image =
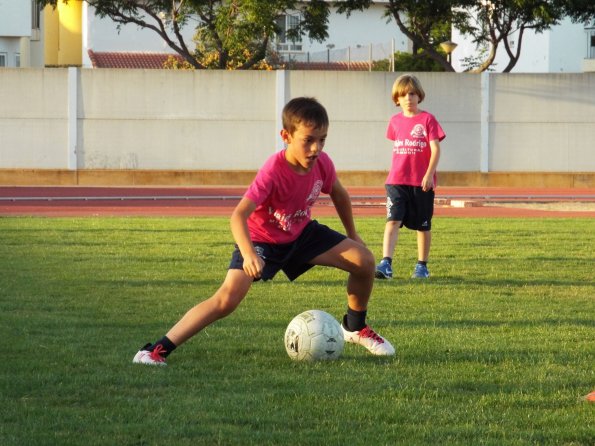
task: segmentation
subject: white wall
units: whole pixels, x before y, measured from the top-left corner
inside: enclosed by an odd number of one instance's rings
[[[331,121],[326,149],[332,155],[338,170],[385,171],[389,167],[392,145],[384,136],[389,116],[399,111],[390,100],[391,85],[399,73],[375,72],[299,71],[275,72],[251,71],[103,70],[78,69],[69,83],[68,69],[0,69],[0,169],[145,169],[168,170],[255,170],[279,147],[278,120],[284,99],[303,95],[317,97],[327,108]],[[494,74],[418,73],[427,95],[421,107],[436,115],[446,132],[439,170],[451,172],[595,172],[595,74]],[[70,157],[69,136],[76,138],[76,158],[74,164]],[[69,114],[68,99],[73,93],[77,98],[74,112]],[[74,115],[76,119],[74,135],[70,122]]]
[[[42,166],[46,168],[65,168],[68,164],[67,100],[67,81],[66,70],[46,69],[31,69],[23,68],[18,70],[12,69],[0,69],[0,167],[7,168]]]
[[[535,75],[527,74],[492,76],[491,79],[490,160],[491,171],[543,171],[576,172],[595,171],[595,73],[593,74]]]
[[[0,37],[12,37],[31,36],[31,16],[32,18],[31,4],[31,0],[0,0]]]
[[[6,67],[15,67],[16,54],[22,54],[21,47],[21,37],[31,36],[31,21],[32,17],[31,12],[31,0],[0,0],[0,53],[5,53],[7,57]],[[23,62],[28,63],[28,60]]]
[[[394,39],[396,51],[406,51],[408,47],[408,39],[402,34],[397,25],[392,18],[387,24],[387,18],[383,17],[385,10],[385,5],[373,5],[364,12],[355,11],[348,17],[344,14],[336,14],[336,8],[331,8],[332,13],[329,18],[329,37],[323,42],[304,40],[304,51],[316,52],[326,50],[328,44],[333,44],[336,49],[361,46],[366,47],[370,44],[387,44]]]
[[[550,64],[548,72],[553,73],[559,73],[563,72],[574,73],[579,73],[583,71],[582,63],[583,59],[587,57],[587,46],[588,40],[584,25],[574,23],[569,19],[564,19],[561,24],[553,28],[550,38]]]
[[[232,170],[250,169],[263,162],[269,152],[274,151],[276,141],[274,72],[242,71],[221,71],[119,70],[104,69],[100,70],[82,70],[80,74],[78,168],[99,168],[199,170],[221,169],[223,165]]]

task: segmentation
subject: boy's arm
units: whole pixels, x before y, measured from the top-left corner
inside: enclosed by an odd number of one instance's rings
[[[355,225],[353,217],[351,199],[348,193],[337,178],[332,187],[330,194],[331,199],[345,229],[348,237],[363,244],[365,243],[363,241],[359,236],[355,228]]]
[[[243,269],[248,276],[255,278],[260,278],[264,265],[264,260],[257,255],[250,237],[247,221],[248,218],[256,208],[256,204],[250,199],[243,197],[232,213],[230,221],[231,232],[236,243],[244,260]]]
[[[430,141],[431,156],[428,167],[421,184],[423,191],[427,191],[432,190],[435,186],[434,181],[434,177],[440,157],[440,144],[438,139]]]

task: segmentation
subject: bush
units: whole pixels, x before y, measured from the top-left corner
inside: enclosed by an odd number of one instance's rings
[[[420,72],[439,72],[444,71],[443,67],[422,51],[415,55],[410,53],[397,51],[394,55],[395,61],[395,71]],[[388,71],[390,67],[390,62],[387,58],[383,60],[375,61],[374,60],[372,70],[375,71]]]

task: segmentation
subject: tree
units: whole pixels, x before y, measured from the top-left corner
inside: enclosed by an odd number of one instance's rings
[[[413,42],[414,55],[420,47],[430,57],[443,66],[446,71],[455,71],[444,55],[438,49],[439,40],[436,33],[444,25],[459,29],[463,35],[470,35],[480,52],[479,57],[485,56],[482,61],[473,57],[471,72],[479,72],[491,69],[499,47],[503,45],[510,60],[502,72],[510,72],[519,60],[525,31],[530,30],[540,33],[559,23],[565,17],[569,17],[576,22],[588,22],[595,19],[595,1],[591,0],[430,0],[426,1],[412,0],[387,0],[385,16],[394,19],[400,30]],[[340,4],[339,11],[349,14],[354,11],[368,8],[373,1],[367,0],[345,0]],[[510,44],[514,34],[516,42],[515,50]]]
[[[592,0],[559,0],[558,2],[563,10],[564,14],[570,18],[576,23],[589,23],[595,21],[595,2]]]
[[[462,33],[471,36],[477,45],[487,45],[489,49],[487,57],[473,72],[479,72],[487,70],[493,63],[496,56],[499,45],[503,45],[509,60],[502,72],[510,72],[520,58],[524,34],[528,30],[540,33],[559,23],[564,16],[562,8],[555,1],[541,0],[500,0],[478,2],[472,9],[477,26],[468,26],[461,29]],[[516,42],[516,47],[514,50],[510,43],[513,37]]]
[[[306,3],[294,0],[83,0],[95,8],[96,14],[102,18],[108,17],[119,25],[132,24],[154,31],[193,68],[248,69],[255,67],[264,60],[274,38],[281,30],[277,21],[286,14],[294,14],[299,11],[300,21],[296,27],[288,31],[289,37],[296,39],[306,35],[313,40],[322,41],[328,36],[327,29],[329,9],[328,4],[322,0],[312,0]],[[186,26],[195,26],[196,32],[195,38],[196,46],[192,51],[182,36],[181,29]],[[59,0],[42,0],[42,4],[56,6]]]
[[[446,40],[450,40],[451,26],[458,26],[465,23],[468,18],[467,7],[475,0],[429,0],[425,1],[413,0],[389,0],[386,4],[385,17],[394,20],[402,33],[411,40],[413,47],[413,55],[416,56],[423,51],[423,55],[432,59],[446,71],[455,71],[445,53],[439,50],[439,44]],[[373,2],[369,0],[344,0],[338,4],[338,12],[349,15],[356,10],[362,11],[370,7]]]

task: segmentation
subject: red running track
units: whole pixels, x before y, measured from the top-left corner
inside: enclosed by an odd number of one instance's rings
[[[114,187],[54,186],[48,187],[26,186],[0,186],[0,216],[44,216],[48,217],[71,216],[228,216],[247,188],[214,186],[196,187]],[[459,217],[502,217],[507,218],[526,217],[595,218],[595,189],[568,189],[439,187],[436,193],[435,215]],[[352,197],[355,217],[369,216],[384,217],[384,187],[347,187]],[[594,204],[586,210],[555,210],[553,205],[551,209],[533,209],[530,205],[536,203],[558,203],[585,202]],[[313,210],[313,216],[323,216],[334,215],[334,209],[328,197],[323,196]],[[446,205],[453,200],[464,201],[469,207],[455,207]],[[504,204],[509,202],[524,203],[528,207],[509,207]],[[482,206],[483,202],[491,204]]]

